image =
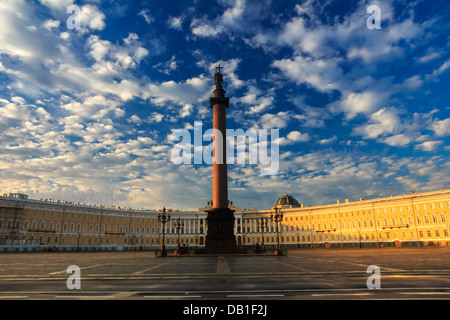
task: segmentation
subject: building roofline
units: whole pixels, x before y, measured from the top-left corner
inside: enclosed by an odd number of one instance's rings
[[[44,204],[48,205],[72,207],[93,210],[105,210],[123,213],[134,213],[138,214],[153,213],[158,213],[160,209],[137,209],[129,207],[120,207],[104,205],[89,204],[71,201],[48,199],[30,199],[24,194],[19,194],[27,197],[13,197],[19,193],[10,193],[9,195],[5,194],[0,195],[0,200],[4,200],[18,202],[34,204]],[[289,212],[308,211],[322,209],[342,208],[348,206],[374,204],[372,205],[386,202],[402,200],[412,200],[431,196],[450,195],[450,189],[443,189],[445,190],[400,195],[381,198],[369,199],[360,198],[360,200],[354,201],[350,201],[347,199],[343,202],[337,201],[337,203],[324,205],[287,208],[282,209],[285,213]],[[200,213],[197,211],[192,211],[172,209],[169,212],[176,214],[185,213],[189,214],[196,213]],[[271,212],[272,208],[268,209],[242,211],[238,213],[256,213]]]
[[[380,198],[368,199],[360,198],[360,200],[354,201],[349,201],[347,198],[344,203],[337,200],[337,203],[333,204],[320,205],[314,206],[308,206],[288,208],[282,208],[283,212],[287,213],[290,212],[307,211],[323,209],[341,208],[349,206],[373,204],[377,204],[394,201],[403,200],[410,200],[432,196],[446,195],[450,195],[450,189],[445,189],[445,190],[425,192],[421,193],[416,193],[400,195]],[[269,212],[274,211],[271,209],[259,210],[253,212],[257,213]]]

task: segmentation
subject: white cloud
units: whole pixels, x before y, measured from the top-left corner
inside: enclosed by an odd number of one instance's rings
[[[443,73],[448,69],[450,68],[450,60],[448,60],[446,61],[440,65],[440,67],[434,70],[431,74],[427,75],[427,78],[431,79],[435,79]]]
[[[306,142],[310,140],[311,138],[309,134],[307,133],[302,133],[298,131],[290,131],[286,137],[287,138],[281,137],[278,140],[279,145],[290,145],[299,142]]]
[[[389,145],[391,146],[400,147],[407,145],[411,142],[411,138],[404,134],[399,134],[397,135],[391,136],[385,139],[384,142]]]
[[[420,88],[423,84],[424,83],[422,78],[418,75],[415,75],[405,80],[402,85],[407,89],[416,89]]]
[[[211,81],[202,75],[198,77],[194,77],[178,83],[174,81],[167,81],[159,84],[157,83],[152,83],[148,85],[147,90],[144,90],[143,95],[143,99],[149,99],[154,103],[158,105],[163,105],[167,103],[175,103],[179,105],[192,104],[196,104],[196,103],[207,99],[206,95],[208,95],[211,87]]]
[[[24,105],[26,102],[24,98],[23,97],[15,96],[13,97],[11,97],[11,101],[17,104]]]
[[[155,65],[153,68],[157,69],[158,71],[167,75],[171,74],[170,73],[178,68],[178,63],[174,54],[169,61],[165,62],[166,63],[161,62]]]
[[[109,99],[101,95],[97,95],[88,97],[81,102],[73,101],[60,107],[68,111],[73,115],[76,115],[88,119],[102,119],[106,118],[111,111],[115,111],[116,107],[120,105],[120,102],[115,100]]]
[[[72,5],[74,2],[74,0],[40,0],[41,3],[46,6],[50,8],[55,9],[58,11],[66,11],[68,6]]]
[[[371,115],[368,124],[358,127],[354,129],[355,133],[360,134],[365,138],[373,139],[383,135],[395,132],[399,127],[401,123],[396,110],[392,109],[382,108],[376,112]]]
[[[39,26],[43,23],[34,17],[33,7],[23,1],[20,0],[16,1],[0,2],[0,53],[13,57],[18,58],[23,61],[35,61],[45,57],[50,58],[54,56],[55,46],[51,39],[41,32],[37,32],[36,26]]]
[[[337,65],[342,58],[318,59],[314,59],[310,57],[304,57],[299,55],[292,59],[283,59],[274,61],[272,65],[273,66],[279,69],[291,80],[298,84],[305,83],[320,91],[328,91],[342,88],[341,87],[341,80],[343,77],[342,69]]]
[[[89,4],[82,6],[80,12],[80,16],[79,14],[81,24],[81,28],[89,27],[89,29],[98,30],[103,30],[105,27],[105,21],[104,21],[106,17],[96,6]]]
[[[193,110],[193,106],[190,104],[185,104],[180,111],[180,117],[183,118],[190,116]]]
[[[159,123],[163,120],[164,116],[163,114],[157,112],[153,112],[149,117],[148,119],[150,122],[151,123]]]
[[[182,22],[183,22],[181,17],[169,17],[168,22],[167,22],[169,27],[176,30],[182,30]]]
[[[215,26],[202,23],[203,20],[199,19],[194,19],[191,24],[192,33],[197,36],[204,37],[216,36],[224,30],[221,26]]]
[[[43,27],[50,31],[54,28],[58,28],[60,24],[60,21],[58,20],[47,19],[43,24]]]
[[[322,144],[329,144],[334,142],[337,141],[337,137],[335,135],[330,138],[327,138],[319,140],[319,143]]]
[[[110,49],[111,49],[112,45],[109,41],[105,40],[101,40],[97,35],[91,35],[87,40],[87,44],[91,49],[90,54],[96,61],[100,61],[103,60],[106,55]]]
[[[288,139],[294,141],[298,142],[299,141],[303,142],[311,140],[308,134],[302,133],[298,131],[291,131],[287,136]]]
[[[420,63],[427,63],[436,59],[443,55],[445,53],[442,51],[436,51],[436,49],[432,47],[430,49],[429,47],[425,55],[417,59]]]
[[[226,9],[222,15],[215,18],[214,20],[210,21],[206,17],[192,19],[191,26],[191,31],[195,36],[202,37],[214,37],[220,34],[229,30],[231,31],[236,30],[245,30],[245,27],[249,25],[246,20],[242,18],[246,7],[246,0],[232,0],[234,1],[229,1],[224,5],[231,5]]]
[[[70,38],[70,33],[66,32],[62,32],[60,35],[60,38],[65,40],[69,40]]]
[[[431,124],[431,128],[435,133],[436,135],[441,136],[445,136],[450,135],[450,118],[448,118],[444,120],[436,120]]]
[[[363,92],[351,92],[344,96],[341,100],[330,105],[331,110],[336,112],[340,111],[345,113],[347,119],[351,119],[355,117],[360,114],[368,115],[376,110],[382,107],[381,103],[385,100],[384,94],[374,91],[368,90]]]
[[[426,141],[422,143],[415,146],[416,149],[419,149],[423,151],[432,151],[436,150],[438,146],[442,144],[442,141]]]
[[[290,113],[281,111],[276,114],[269,114],[267,113],[262,115],[260,119],[261,127],[264,129],[281,129],[286,127],[291,118],[291,117]]]
[[[126,121],[134,123],[138,125],[142,124],[143,122],[137,115],[133,115]]]
[[[148,13],[151,12],[147,9],[144,9],[142,10],[137,14],[144,17],[142,18],[146,19],[145,20],[147,24],[149,24],[155,21],[155,19]]]
[[[272,108],[275,98],[270,94],[273,94],[273,90],[269,90],[269,92],[266,92],[266,95],[262,96],[263,92],[258,88],[254,86],[249,86],[247,93],[243,96],[239,98],[239,101],[245,104],[250,105],[249,109],[244,112],[247,114],[258,114],[262,112],[266,112],[268,110]]]

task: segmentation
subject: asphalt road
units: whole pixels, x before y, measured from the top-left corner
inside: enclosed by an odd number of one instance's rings
[[[317,300],[359,300],[382,299],[407,300],[450,299],[450,248],[325,249],[290,250],[288,256],[213,256],[156,258],[153,252],[54,253],[10,253],[0,255],[0,300],[134,300],[159,301],[163,300],[182,301],[217,300],[232,301]],[[75,266],[76,271],[68,271],[68,266]]]

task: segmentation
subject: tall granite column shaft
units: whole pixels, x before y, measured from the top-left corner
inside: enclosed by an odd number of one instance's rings
[[[221,133],[217,136],[215,132],[213,145],[214,149],[213,174],[213,208],[228,208],[228,185],[227,174],[226,151],[226,108],[228,108],[229,103],[229,99],[224,97],[225,91],[222,89],[216,89],[214,92],[214,98],[210,99],[211,108],[213,108],[213,129],[214,129]]]
[[[225,97],[225,91],[222,86],[222,75],[218,67],[219,71],[214,76],[216,84],[216,88],[214,91],[214,97],[210,97],[210,105],[213,110],[213,129],[215,129],[213,146],[214,150],[213,163],[213,198],[212,209],[208,211],[207,221],[208,227],[204,252],[216,254],[226,254],[237,253],[236,241],[234,233],[234,213],[228,206],[228,190],[226,152],[226,109],[229,105],[229,98]]]

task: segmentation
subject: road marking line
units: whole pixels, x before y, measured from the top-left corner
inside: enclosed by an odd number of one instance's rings
[[[21,299],[26,298],[29,296],[0,296],[0,299]]]
[[[416,295],[449,295],[450,293],[450,292],[400,292],[400,294],[409,295],[409,294]]]
[[[61,296],[55,296],[55,298],[60,299],[60,298],[77,299],[109,299],[113,297],[113,295],[103,296],[98,296],[82,295],[76,296],[78,295],[65,295]]]
[[[325,293],[323,294],[311,294],[311,296],[316,296],[320,297],[321,296],[363,296],[372,295],[372,293],[331,293],[327,294]]]
[[[156,296],[144,296],[144,298],[155,299],[162,299],[166,298],[167,299],[171,299],[190,298],[200,298],[203,296],[197,295],[192,295],[176,296],[158,295],[154,295]]]
[[[261,294],[241,294],[239,295],[226,295],[226,297],[234,298],[251,297],[283,297],[286,295],[282,294],[265,294],[267,295]]]

